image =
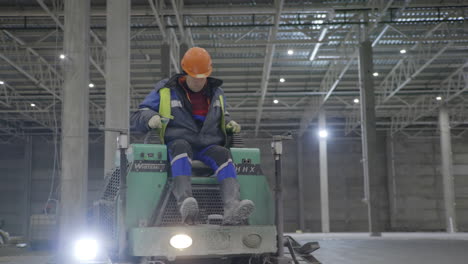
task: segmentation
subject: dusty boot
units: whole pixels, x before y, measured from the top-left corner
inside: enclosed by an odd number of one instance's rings
[[[182,222],[186,224],[192,225],[195,224],[199,212],[198,205],[197,201],[192,197],[187,197],[182,203],[179,208],[180,213],[182,218]]]
[[[224,205],[224,214],[223,225],[240,225],[246,222],[248,218],[251,214],[255,207],[253,202],[249,200],[244,200],[240,201],[240,187],[237,179],[233,178],[225,178],[221,183],[221,194],[223,199]]]
[[[172,190],[177,202],[178,208],[182,218],[182,223],[191,225],[195,224],[199,212],[198,205],[197,201],[193,198],[191,186],[191,181],[190,176],[177,176],[173,178],[174,185]]]

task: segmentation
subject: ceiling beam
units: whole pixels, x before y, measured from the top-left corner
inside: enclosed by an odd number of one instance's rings
[[[324,76],[323,80],[320,86],[320,91],[327,91],[327,94],[323,97],[323,101],[316,98],[312,98],[308,106],[305,110],[301,119],[301,124],[299,134],[302,136],[311,122],[318,114],[321,108],[325,103],[334,91],[343,78],[345,74],[358,57],[358,50],[354,47],[349,48],[349,44],[346,42],[351,42],[356,28],[352,28],[342,42],[341,47],[338,49],[346,55],[352,54],[348,60],[344,65],[341,63],[337,63],[331,64]],[[374,1],[369,1],[368,5],[374,9],[379,9],[380,13],[375,21],[370,27],[369,32],[376,29],[381,17],[386,13],[389,7],[388,1],[372,0]],[[384,27],[372,44],[374,46],[377,44],[387,30],[387,27]],[[399,13],[401,13],[407,6],[410,2],[410,0],[405,0],[403,7],[400,8]],[[390,4],[394,1],[392,0]]]
[[[255,135],[257,135],[260,126],[261,118],[263,110],[263,106],[268,87],[269,80],[275,52],[275,44],[267,45],[263,70],[262,77],[260,92],[261,96],[258,102],[258,107],[256,121],[255,131]],[[274,18],[274,27],[270,29],[269,42],[276,40],[278,30],[278,26],[280,22],[281,13],[283,8],[284,0],[276,0],[276,12]]]
[[[447,104],[452,101],[463,93],[468,91],[468,62],[461,66],[448,77],[440,83],[440,88],[439,88],[441,99],[440,101],[436,100],[436,95],[425,95],[420,97],[413,103],[404,108],[393,116],[391,117],[392,123],[392,127],[391,131],[393,134],[404,129],[423,117],[435,111],[443,104],[449,105]],[[466,105],[466,102],[462,101],[459,105]]]
[[[24,41],[23,41],[9,32],[4,30],[0,32],[0,42],[1,44],[0,57],[28,79],[36,86],[41,88],[49,93],[57,100],[62,101],[61,92],[63,84],[63,76],[51,65],[33,49],[26,46]],[[95,126],[99,126],[103,118],[104,111],[102,107],[91,101],[89,105],[90,109],[90,122]],[[5,56],[6,51],[10,52],[10,54],[16,54],[16,56],[9,57]]]
[[[420,44],[424,41],[423,39],[412,46],[402,58],[398,62],[378,87],[377,90],[384,91],[384,94],[378,97],[377,102],[377,107],[387,102],[397,93],[420,74],[427,67],[453,44],[453,41],[432,43],[425,45]],[[458,27],[443,22],[438,24],[425,33],[425,37],[429,37],[436,34],[449,37]]]
[[[98,35],[92,30],[90,30],[91,39],[90,42],[90,61],[91,63],[101,75],[105,78],[105,72],[104,68],[105,64],[106,48],[102,41],[100,39]],[[43,0],[36,0],[39,5],[40,5],[47,15],[51,17],[58,27],[63,31],[64,29],[64,24],[60,20],[56,14],[59,12],[63,12],[63,5],[60,10],[56,10],[55,9],[53,13],[49,8],[44,2]]]

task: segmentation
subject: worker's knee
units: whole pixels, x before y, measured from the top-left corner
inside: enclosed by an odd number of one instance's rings
[[[192,159],[192,148],[190,144],[186,140],[182,139],[178,139],[173,141],[168,144],[168,149],[171,156],[174,157],[181,154],[186,153],[190,159],[191,157]]]
[[[215,161],[218,166],[219,166],[229,161],[230,159],[232,163],[232,159],[230,151],[227,148],[220,146],[216,145],[211,147],[205,152],[205,155],[209,157]]]

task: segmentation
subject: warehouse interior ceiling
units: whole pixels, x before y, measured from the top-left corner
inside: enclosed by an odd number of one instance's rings
[[[131,34],[131,110],[136,110],[138,104],[161,78],[161,44],[165,42],[171,45],[171,74],[179,71],[179,47],[182,43],[205,48],[212,54],[214,68],[213,76],[224,80],[223,88],[229,101],[227,107],[234,119],[242,125],[245,135],[268,136],[289,131],[300,134],[317,126],[317,115],[322,108],[326,113],[327,127],[338,136],[358,136],[360,132],[358,53],[359,42],[367,33],[372,41],[377,130],[404,134],[411,137],[436,135],[438,129],[437,122],[439,106],[446,104],[449,109],[453,136],[460,137],[466,133],[468,126],[468,2],[461,0],[396,0],[346,1],[342,0],[316,1],[282,0],[221,1],[207,0],[139,0],[132,1]],[[53,135],[60,127],[63,76],[66,63],[60,56],[63,46],[63,1],[47,0],[2,0],[0,6],[0,141],[18,140],[27,135]],[[93,0],[91,4],[90,65],[90,134],[102,137],[98,128],[104,122],[105,90],[106,0]]]

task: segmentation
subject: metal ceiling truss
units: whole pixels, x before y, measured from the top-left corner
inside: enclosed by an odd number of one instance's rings
[[[11,33],[5,30],[0,31],[0,57],[28,79],[37,87],[39,87],[51,94],[54,100],[62,101],[61,93],[63,85],[63,76],[36,51],[28,46],[25,42]],[[89,117],[90,123],[96,127],[98,127],[104,116],[104,109],[95,103],[90,101],[89,106]],[[39,109],[45,107],[40,101],[35,103]],[[42,120],[44,122],[49,123],[53,122],[50,120],[46,121]],[[42,115],[43,112],[38,112],[38,115]],[[53,116],[49,114],[48,117]]]
[[[319,90],[327,94],[320,100],[316,98],[311,98],[301,118],[301,123],[299,131],[299,135],[303,135],[312,120],[316,118],[321,108],[332,94],[349,69],[355,62],[358,56],[357,44],[355,40],[358,34],[359,26],[352,26],[351,31],[350,29],[342,41],[338,51],[343,55],[339,57],[346,60],[344,62],[336,61],[332,62],[324,76]],[[376,0],[374,1],[369,1],[368,6],[373,10],[379,12],[371,12],[375,22],[371,24],[369,29],[365,29],[370,33],[374,30],[393,2],[393,1]],[[372,46],[376,45],[387,31],[389,27],[385,26],[373,41]],[[410,1],[406,0],[397,14],[406,8]]]
[[[410,48],[404,56],[398,62],[386,77],[376,90],[384,92],[377,97],[377,107],[387,102],[410,82],[414,79],[426,68],[453,44],[453,41],[444,42],[440,41],[425,43],[423,39]],[[459,27],[443,22],[430,29],[425,35],[424,38],[426,38],[435,35],[440,35],[449,37],[453,34],[457,34]]]
[[[302,3],[298,6],[285,0],[281,11],[278,7],[279,0],[245,6],[235,3],[228,7],[216,6],[205,7],[200,1],[149,0],[132,6],[132,61],[131,110],[135,109],[160,76],[160,43],[167,42],[171,47],[170,62],[171,72],[179,72],[180,44],[187,43],[189,47],[197,44],[210,50],[216,65],[214,73],[224,80],[223,88],[231,105],[226,107],[235,119],[240,121],[248,134],[265,135],[293,129],[304,133],[322,108],[326,110],[329,119],[343,124],[331,127],[349,134],[359,134],[359,104],[353,103],[353,98],[358,97],[357,60],[358,31],[367,23],[367,32],[372,35],[375,51],[374,61],[380,76],[375,78],[377,111],[379,130],[387,129],[394,133],[401,131],[411,136],[427,136],[430,129],[437,129],[434,113],[440,103],[450,104],[453,126],[457,125],[456,135],[463,135],[465,111],[461,101],[466,91],[466,68],[460,62],[467,50],[466,7],[443,7],[449,5],[458,5],[455,0],[441,2],[416,0],[393,1],[375,0],[349,4]],[[3,28],[13,27],[13,30],[0,31],[0,57],[2,77],[6,85],[0,87],[0,120],[8,123],[8,128],[0,132],[0,142],[7,141],[17,132],[31,134],[50,133],[60,126],[61,96],[62,68],[65,64],[56,58],[62,48],[63,0],[35,0],[42,8],[17,10],[15,17],[5,13],[4,2],[0,12]],[[90,33],[91,78],[96,87],[90,90],[90,98],[97,107],[105,105],[105,44],[99,36],[105,37],[105,1],[93,4],[91,24],[96,27]],[[98,108],[89,112],[95,126],[104,120],[104,111]],[[404,55],[398,54],[398,50],[405,48],[408,52]],[[288,49],[294,49],[294,55],[285,55]],[[285,84],[278,84],[280,76],[286,79]],[[433,100],[438,94],[443,98],[442,102]],[[364,18],[364,13],[368,15],[369,23]],[[46,15],[52,19],[40,19]],[[280,99],[276,105],[272,99]]]
[[[438,85],[437,86],[436,93],[432,94],[421,95],[414,100],[414,102],[409,103],[405,101],[406,106],[390,117],[391,121],[390,131],[393,134],[403,130],[418,120],[435,112],[443,104],[449,105],[454,99],[459,98],[463,93],[468,91],[468,61],[459,67]],[[360,129],[360,118],[359,109],[354,109],[352,112],[345,114],[346,120],[346,135]],[[468,102],[462,101],[461,105],[467,104]],[[441,101],[435,98],[441,96]],[[457,115],[457,111],[452,112],[452,114]],[[461,112],[464,114],[468,114],[468,112]],[[378,108],[382,108],[381,104]],[[458,104],[454,106],[457,108]]]
[[[450,36],[455,35],[461,30],[466,30],[466,23],[462,23],[450,24],[446,22],[436,24],[424,34],[424,38],[414,44],[398,62],[377,88],[376,91],[378,94],[376,102],[376,108],[379,109],[392,98],[396,98],[396,94],[412,81],[444,52],[453,45],[453,41],[425,41],[425,39],[435,35],[449,38]],[[424,95],[416,99],[412,105],[408,105],[408,109],[404,109],[396,115],[391,117],[392,121],[391,129],[392,133],[399,131],[413,122],[423,113],[427,114],[427,109],[438,103],[434,99],[434,95]],[[356,119],[356,113],[346,116],[347,129],[346,134],[359,129],[360,117]],[[444,82],[449,82],[452,90],[460,90],[459,86],[455,87],[451,84],[461,84],[451,81],[453,76],[462,69],[457,69],[454,74],[448,77]],[[455,93],[452,98],[461,93]],[[453,14],[448,14],[447,17]]]
[[[347,71],[351,66],[354,63],[357,52],[354,39],[356,36],[357,27],[353,26],[348,33],[337,50],[340,54],[340,58],[344,59],[341,61],[335,61],[331,62],[326,73],[325,74],[320,85],[319,91],[324,94],[318,97],[313,97],[309,99],[307,106],[302,115],[299,133],[301,135],[305,132],[310,123],[318,114],[320,110],[338,85]]]
[[[90,62],[101,75],[105,80],[105,74],[106,48],[104,44],[98,35],[94,31],[90,30]],[[51,1],[52,5],[52,9],[48,7],[43,0],[36,0],[37,2],[42,8],[52,19],[56,24],[63,32],[64,28],[64,25],[60,19],[58,18],[57,14],[64,12],[64,4],[63,0],[55,0]]]
[[[54,124],[50,122],[54,118],[49,116],[53,114],[53,113],[31,101],[26,97],[19,94],[17,90],[12,87],[7,83],[3,83],[5,84],[0,84],[0,105],[4,107],[0,111],[1,111],[5,108],[16,111],[22,116],[28,120],[32,121],[44,127],[44,128],[53,130]],[[47,118],[38,118],[38,115],[47,115]],[[11,98],[14,97],[14,99]]]
[[[159,29],[164,42],[170,45],[170,61],[173,68],[175,72],[180,72],[179,61],[179,50],[180,44],[174,29],[172,28],[168,30],[166,28],[166,24],[171,22],[169,18],[167,18],[167,23],[162,16],[159,11],[163,8],[164,2],[157,0],[147,0],[153,13],[154,18],[157,25]],[[177,6],[173,6],[173,10],[177,10]],[[181,33],[184,34],[183,30]]]
[[[268,85],[270,77],[274,54],[275,54],[275,44],[267,45],[265,53],[265,59],[263,67],[262,78],[260,90],[261,96],[258,102],[258,107],[256,119],[255,124],[255,134],[257,137],[259,129],[262,116],[263,109],[263,105],[265,101],[265,97],[268,89]],[[280,22],[282,9],[283,9],[284,0],[275,0],[276,12],[274,18],[274,26],[270,30],[268,40],[270,42],[274,41],[277,37],[278,27]]]

